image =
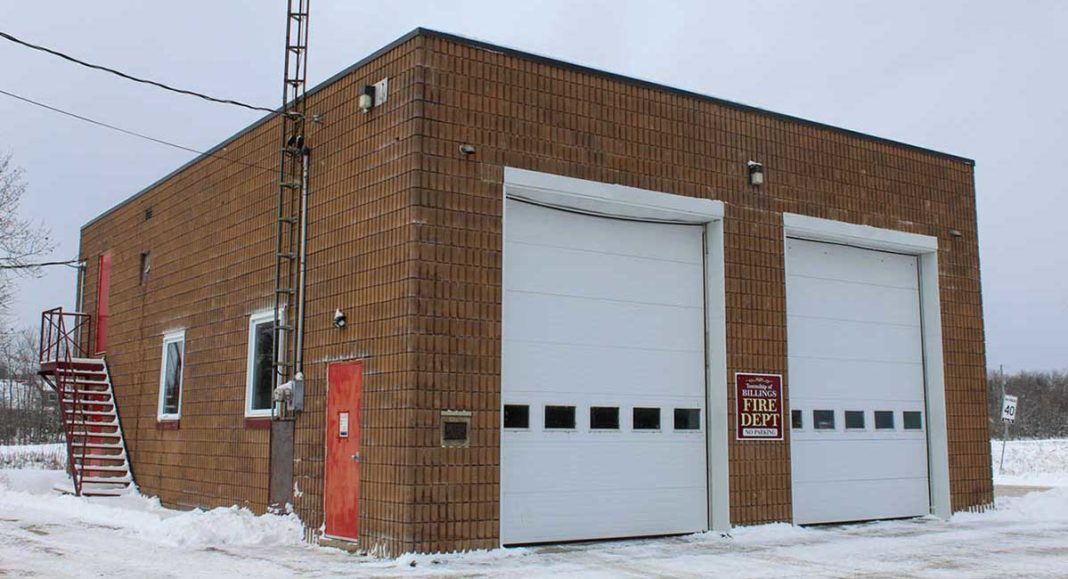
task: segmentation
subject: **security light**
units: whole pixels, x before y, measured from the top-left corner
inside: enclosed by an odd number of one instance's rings
[[[747,162],[749,178],[751,185],[758,186],[764,184],[764,173],[763,164],[751,160]]]
[[[358,107],[361,112],[366,113],[374,106],[375,94],[375,87],[371,85],[367,85],[363,89],[357,100]]]

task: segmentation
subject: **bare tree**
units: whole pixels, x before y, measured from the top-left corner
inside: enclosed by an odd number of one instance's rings
[[[27,187],[23,177],[23,170],[13,164],[11,153],[0,154],[0,316],[6,315],[9,310],[14,291],[14,281],[17,276],[32,276],[39,275],[39,268],[32,266],[33,260],[51,252],[55,248],[50,233],[45,227],[19,215],[19,205]]]
[[[37,373],[38,332],[34,329],[28,328],[20,331],[0,334],[0,444],[34,444],[62,441],[63,430],[57,396]]]

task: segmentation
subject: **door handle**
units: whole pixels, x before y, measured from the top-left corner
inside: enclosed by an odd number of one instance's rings
[[[359,452],[356,453],[352,455],[352,459],[353,461],[358,463],[361,461],[361,457]]]

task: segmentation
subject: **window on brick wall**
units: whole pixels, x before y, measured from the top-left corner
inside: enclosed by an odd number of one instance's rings
[[[142,286],[147,282],[149,273],[151,268],[150,259],[150,252],[146,251],[141,253],[140,266],[140,275],[139,282]]]
[[[158,420],[176,420],[180,418],[181,412],[183,374],[185,362],[184,342],[185,338],[184,330],[164,334],[161,361]]]
[[[245,415],[249,417],[262,417],[271,415],[272,397],[274,387],[273,348],[275,339],[274,324],[274,310],[251,315],[249,321],[248,350]]]

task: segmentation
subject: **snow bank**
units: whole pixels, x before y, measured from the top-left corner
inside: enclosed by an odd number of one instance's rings
[[[256,515],[247,509],[233,507],[208,510],[176,511],[162,507],[158,500],[141,496],[134,491],[122,497],[92,498],[61,495],[51,490],[53,485],[67,479],[63,471],[24,469],[0,471],[0,511],[15,518],[63,524],[74,523],[108,528],[128,537],[166,546],[199,547],[298,545],[302,543],[302,527],[296,515]]]
[[[1007,522],[1033,522],[1040,521],[1068,523],[1068,487],[1061,487],[1042,492],[1032,492],[1019,497],[998,497],[995,504],[995,508],[982,513],[970,513],[966,512],[958,513],[953,516],[953,522],[965,522],[969,521],[990,522],[994,521]]]
[[[1002,442],[995,440],[991,441],[992,464],[995,484],[1004,485],[1043,486],[1068,487],[1068,439],[1049,439],[1047,440],[1017,440],[1008,442],[1005,451],[1004,471],[999,472],[999,463],[1001,458]]]

